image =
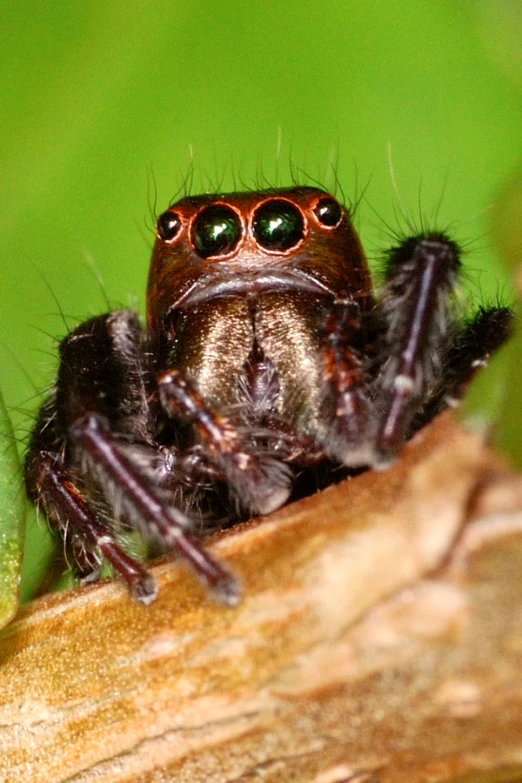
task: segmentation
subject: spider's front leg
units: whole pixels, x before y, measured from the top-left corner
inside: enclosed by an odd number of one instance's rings
[[[78,489],[71,473],[64,464],[62,456],[58,452],[35,449],[28,456],[26,463],[26,482],[28,493],[38,506],[42,505],[52,525],[58,529],[62,535],[67,550],[72,553],[78,574],[88,581],[99,571],[102,556],[124,580],[131,595],[139,602],[147,604],[154,600],[157,594],[156,584],[152,576],[138,563],[126,554],[119,545],[107,524],[90,505],[87,496]]]
[[[331,422],[324,448],[327,453],[349,467],[369,466],[383,470],[390,465],[405,440],[438,412],[460,398],[474,373],[509,336],[513,315],[507,308],[481,308],[476,316],[465,325],[459,325],[454,316],[452,298],[460,265],[458,246],[443,234],[435,233],[409,238],[389,252],[386,279],[380,303],[375,308],[361,314],[356,302],[349,299],[334,301],[325,324],[323,339],[322,375],[327,391],[325,398],[325,418]]]
[[[386,332],[380,349],[383,360],[372,390],[378,419],[373,466],[384,470],[390,463],[408,435],[408,430],[416,412],[416,407],[426,396],[441,373],[441,364],[446,351],[451,315],[451,294],[455,285],[460,264],[458,245],[442,234],[432,234],[408,239],[389,252],[385,285],[382,294],[381,304]]]
[[[506,308],[482,308],[472,321],[461,327],[455,319],[452,298],[460,265],[458,245],[440,232],[409,238],[389,252],[386,281],[382,294],[381,305],[385,334],[380,347],[381,359],[380,369],[371,389],[371,395],[376,409],[378,425],[375,437],[375,453],[372,466],[384,470],[395,457],[399,449],[415,428],[422,425],[436,412],[460,398],[478,367],[486,364],[490,356],[509,336],[513,314]]]
[[[163,372],[158,381],[160,400],[165,410],[171,416],[179,416],[194,427],[205,454],[221,475],[222,480],[226,481],[237,506],[252,513],[267,514],[279,508],[289,497],[291,490],[291,474],[288,468],[278,460],[259,452],[255,442],[249,442],[228,419],[209,408],[194,386],[176,370]]]
[[[173,503],[166,493],[156,486],[154,473],[146,468],[147,459],[156,457],[152,452],[123,444],[111,431],[106,420],[97,414],[88,413],[74,423],[71,433],[88,473],[98,480],[114,510],[118,509],[118,514],[134,528],[141,531],[145,538],[156,539],[168,548],[176,550],[191,567],[201,581],[223,604],[235,605],[239,598],[238,586],[234,579],[221,565],[214,561],[187,532],[194,527],[194,521]]]
[[[370,464],[373,457],[373,436],[375,419],[367,392],[366,375],[362,361],[355,347],[360,338],[361,316],[359,305],[353,299],[338,299],[333,302],[323,330],[322,377],[327,391],[323,403],[323,415],[330,423],[324,445],[325,453],[349,467],[358,467]]]
[[[42,408],[26,460],[26,485],[29,496],[42,506],[50,520],[59,530],[70,550],[82,553],[82,566],[95,566],[102,554],[124,580],[133,597],[145,604],[157,596],[154,580],[142,566],[124,553],[117,541],[117,533],[110,517],[119,518],[125,526],[131,526],[177,550],[192,567],[200,579],[222,602],[233,605],[239,598],[238,584],[227,571],[212,560],[188,533],[194,521],[173,502],[173,495],[162,486],[158,464],[165,460],[153,437],[147,396],[141,344],[141,331],[135,313],[120,311],[92,319],[74,330],[60,345],[60,365],[55,394]]]

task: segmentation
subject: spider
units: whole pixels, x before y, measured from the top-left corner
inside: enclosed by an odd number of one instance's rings
[[[124,581],[133,599],[148,605],[158,592],[151,573],[122,547],[120,530],[135,529],[158,550],[175,550],[218,601],[233,606],[241,593],[236,579],[207,553],[196,534],[216,524],[274,511],[298,493],[309,493],[339,470],[387,469],[409,437],[444,407],[456,404],[472,374],[508,336],[511,314],[507,308],[481,308],[472,317],[458,318],[453,295],[461,263],[458,245],[443,232],[426,232],[400,240],[388,253],[382,289],[375,294],[362,248],[348,211],[330,194],[312,186],[183,198],[159,216],[148,281],[146,326],[142,327],[136,313],[125,308],[98,316],[78,325],[59,345],[60,363],[54,390],[41,408],[25,461],[26,490],[62,537],[80,578],[95,578],[104,559]]]

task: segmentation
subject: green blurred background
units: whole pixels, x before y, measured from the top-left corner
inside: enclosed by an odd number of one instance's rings
[[[0,310],[0,384],[21,438],[29,423],[25,412],[36,408],[35,392],[53,380],[55,339],[67,332],[59,310],[69,326],[106,308],[97,273],[111,304],[142,308],[155,204],[158,211],[170,203],[190,173],[193,192],[217,187],[254,186],[264,175],[270,183],[289,184],[291,167],[334,188],[336,177],[349,201],[370,182],[356,218],[370,258],[387,243],[385,221],[396,227],[399,201],[414,219],[438,211],[439,224],[456,226],[457,238],[470,243],[466,264],[472,294],[511,299],[512,288],[487,235],[493,201],[520,164],[522,133],[522,14],[520,2],[423,1],[317,0],[190,0],[166,0],[17,3],[7,0],[0,9],[0,68],[1,134],[0,237],[2,306]],[[398,192],[393,187],[387,149],[391,152]]]

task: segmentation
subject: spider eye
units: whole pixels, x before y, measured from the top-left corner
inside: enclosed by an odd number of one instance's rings
[[[171,242],[178,234],[182,226],[181,221],[176,213],[169,211],[167,211],[158,217],[156,225],[157,234],[162,241]]]
[[[192,242],[199,255],[203,258],[219,255],[225,255],[233,251],[238,243],[242,233],[242,225],[236,213],[229,207],[222,205],[205,207],[197,216],[192,227]]]
[[[330,197],[324,197],[318,201],[313,211],[319,223],[327,227],[335,227],[340,223],[342,216],[342,211],[341,207],[337,201]]]
[[[275,251],[279,250],[284,251],[294,247],[303,239],[305,227],[303,217],[299,209],[289,202],[281,199],[273,199],[264,203],[255,211],[252,224],[254,234],[260,245],[269,250]]]

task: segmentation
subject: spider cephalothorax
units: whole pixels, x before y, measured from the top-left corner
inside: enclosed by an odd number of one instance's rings
[[[508,335],[510,311],[500,308],[482,309],[464,324],[455,319],[452,296],[460,264],[458,246],[443,233],[430,232],[405,239],[388,252],[386,278],[380,291],[374,292],[362,249],[348,212],[331,195],[317,188],[297,187],[289,189],[184,198],[158,217],[148,285],[146,325],[143,329],[134,311],[118,310],[91,319],[74,329],[60,344],[60,364],[55,391],[42,407],[26,460],[26,490],[62,535],[80,574],[95,573],[104,557],[122,577],[135,599],[147,604],[157,591],[149,572],[121,549],[118,530],[133,527],[162,548],[176,550],[220,601],[233,605],[240,595],[235,579],[207,554],[195,537],[195,531],[227,516],[228,521],[275,510],[289,499],[298,473],[301,491],[312,491],[328,469],[387,468],[409,436],[447,403],[459,398],[472,373]]]

